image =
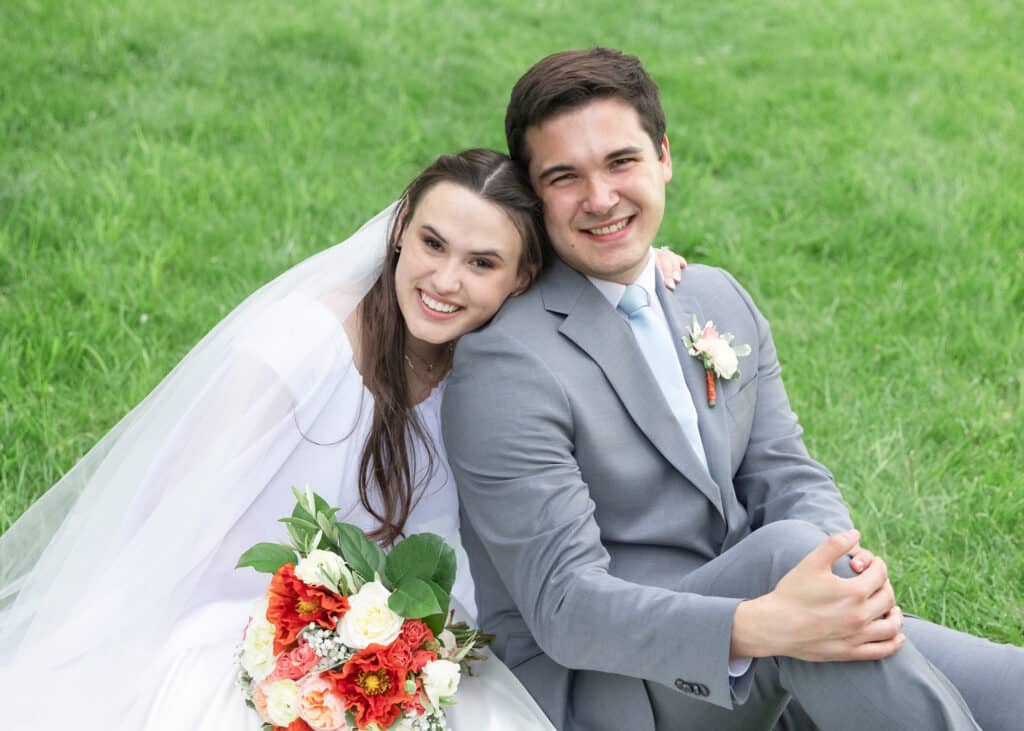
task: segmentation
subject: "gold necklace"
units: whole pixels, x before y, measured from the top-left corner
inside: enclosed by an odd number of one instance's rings
[[[453,343],[449,343],[443,356],[435,362],[428,361],[417,355],[416,358],[421,362],[427,376],[433,378],[435,369],[441,363],[445,363],[444,372],[448,367],[448,363],[454,347]],[[420,373],[420,369],[416,367],[408,351],[405,351],[404,356],[407,365],[413,373]]]

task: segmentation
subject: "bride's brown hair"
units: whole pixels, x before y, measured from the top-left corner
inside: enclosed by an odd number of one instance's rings
[[[441,156],[408,185],[402,197],[402,204],[397,211],[382,273],[362,302],[360,316],[360,344],[363,380],[375,403],[371,430],[360,459],[359,492],[362,504],[381,524],[369,537],[388,546],[401,536],[413,504],[417,485],[410,456],[414,439],[426,445],[428,464],[417,469],[423,480],[429,479],[435,468],[436,451],[414,409],[406,378],[405,325],[397,300],[395,274],[401,237],[424,195],[434,186],[443,182],[459,185],[501,208],[511,219],[521,238],[523,248],[517,267],[532,280],[542,264],[545,237],[540,205],[528,182],[507,156],[493,150],[469,149],[457,154]]]

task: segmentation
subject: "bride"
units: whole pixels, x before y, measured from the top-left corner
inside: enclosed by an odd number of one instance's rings
[[[357,525],[386,547],[407,534],[430,531],[442,536],[456,549],[459,567],[452,602],[471,623],[475,614],[472,578],[459,537],[457,495],[440,436],[439,406],[456,339],[487,322],[506,299],[526,289],[541,267],[544,236],[539,204],[508,158],[492,150],[471,150],[439,158],[413,181],[400,199],[344,242],[301,263],[255,293],[209,333],[162,383],[0,538],[0,720],[4,728],[165,730],[182,728],[233,731],[260,728],[260,718],[244,704],[235,682],[233,656],[254,599],[266,590],[267,578],[233,566],[251,544],[286,538],[277,518],[290,514],[294,499],[290,487],[308,485],[340,509],[338,519]],[[448,720],[455,731],[553,728],[509,670],[492,656],[463,682]],[[661,251],[658,263],[671,283],[685,262]]]

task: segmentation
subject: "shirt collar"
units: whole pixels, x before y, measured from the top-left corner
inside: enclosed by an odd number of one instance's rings
[[[644,288],[648,294],[649,301],[654,302],[656,294],[655,258],[650,249],[643,269],[633,283]],[[626,285],[594,277],[587,275],[588,279],[608,301],[613,308],[617,307],[625,291]]]

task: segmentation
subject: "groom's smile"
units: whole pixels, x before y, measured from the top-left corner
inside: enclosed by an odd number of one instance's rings
[[[544,204],[545,221],[553,248],[565,262],[585,275],[631,284],[643,267],[662,220],[664,209],[664,189],[672,174],[667,137],[657,149],[635,110],[623,101],[612,98],[593,101],[550,118],[526,131],[531,182]]]
[[[629,232],[625,230],[633,221],[635,216],[631,215],[615,219],[611,222],[597,226],[583,227],[579,230],[591,237],[596,241],[605,242],[613,241],[625,237]]]

